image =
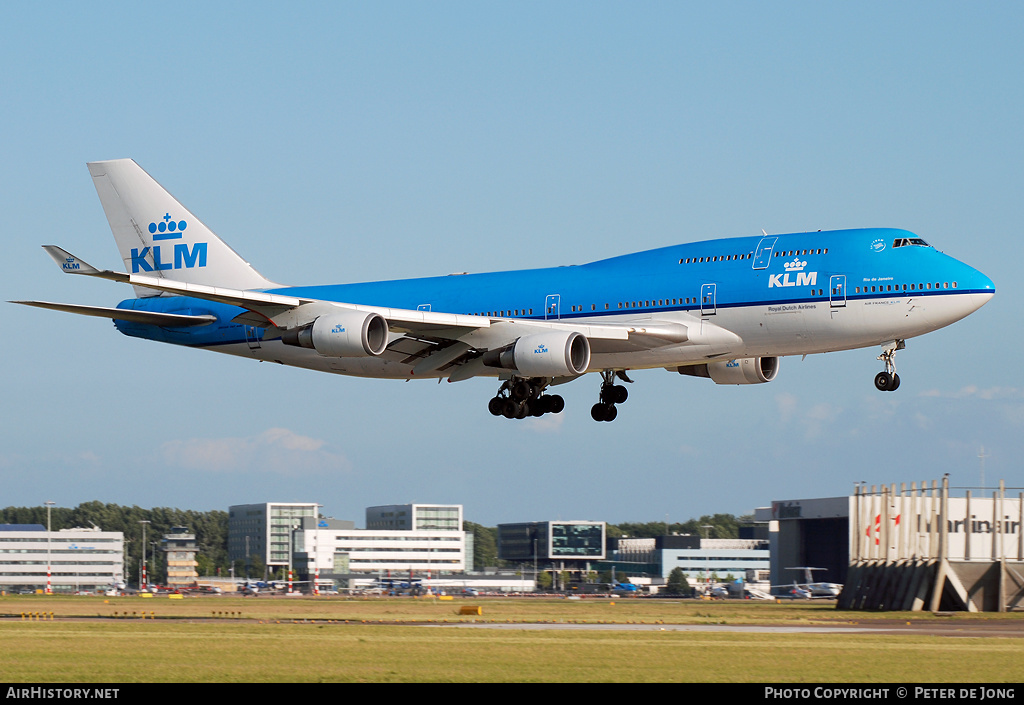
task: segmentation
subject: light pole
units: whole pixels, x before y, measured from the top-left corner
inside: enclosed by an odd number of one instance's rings
[[[710,586],[711,578],[710,580],[709,557],[709,548],[704,546],[705,554],[705,587]],[[715,527],[712,525],[702,525],[701,528],[705,530],[705,534],[704,541],[707,542],[708,538],[708,531]]]
[[[312,552],[314,566],[313,585],[313,595],[319,596],[319,572],[318,549],[318,544],[320,524],[319,510],[323,505],[316,504],[314,511],[314,517],[313,554]]]
[[[143,552],[140,585],[140,590],[145,590],[147,586],[147,572],[146,561],[147,557],[146,530],[146,525],[151,522],[148,520],[139,520],[139,522],[142,526],[142,544]]]
[[[293,565],[294,543],[295,534],[298,524],[293,520],[290,527],[289,536],[288,567],[288,573],[287,577],[288,581],[288,595],[293,594]]]
[[[52,594],[51,577],[52,564],[51,557],[51,541],[52,537],[51,528],[51,508],[56,503],[52,501],[48,501],[44,502],[47,508],[47,580],[45,594]]]
[[[154,541],[150,543],[150,552],[154,557],[154,561],[157,562],[157,547],[158,543]],[[154,566],[157,567],[159,566]]]
[[[533,537],[533,545],[534,579],[534,593],[537,589],[538,574],[537,545],[537,539]]]

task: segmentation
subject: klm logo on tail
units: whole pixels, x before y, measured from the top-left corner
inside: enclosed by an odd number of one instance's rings
[[[183,220],[179,221],[172,220],[168,212],[162,219],[163,222],[151,222],[149,225],[149,232],[154,235],[154,240],[159,240],[180,239],[187,226],[187,222]]]
[[[191,250],[186,242],[173,245],[173,261],[169,260],[172,255],[162,252],[162,247],[170,247],[158,245],[144,247],[141,251],[136,248],[131,248],[132,272],[134,273],[186,268],[203,267],[207,266],[207,243],[194,243]],[[174,221],[168,212],[159,221],[151,222],[148,228],[155,241],[181,239],[187,226],[187,220]],[[152,264],[147,260],[151,253]],[[169,258],[165,263],[164,257]]]

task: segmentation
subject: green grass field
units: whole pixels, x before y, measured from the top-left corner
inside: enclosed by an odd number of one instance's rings
[[[764,604],[657,600],[599,600],[495,599],[440,601],[432,599],[244,598],[117,598],[20,596],[0,598],[0,632],[6,656],[0,663],[0,681],[13,682],[575,682],[1018,682],[1024,679],[1024,638],[956,638],[922,635],[722,633],[718,632],[538,630],[525,628],[527,623],[767,624],[808,625],[855,621],[869,617],[982,621],[998,617],[988,614],[935,618],[930,615],[842,613],[823,603]],[[441,625],[466,621],[518,623],[524,627],[504,630],[451,628]],[[455,615],[461,605],[481,605],[482,616]],[[998,616],[1018,621],[1024,631],[1024,614]]]

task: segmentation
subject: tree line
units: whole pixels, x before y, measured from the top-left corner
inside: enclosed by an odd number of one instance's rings
[[[148,509],[89,501],[72,508],[52,507],[51,524],[53,530],[97,526],[104,531],[119,531],[124,534],[127,551],[126,571],[133,582],[137,581],[143,552],[142,521],[146,521],[146,549],[151,582],[165,582],[164,562],[152,559],[160,550],[162,537],[177,526],[183,526],[196,536],[198,571],[200,576],[229,575],[228,545],[228,512],[217,510],[204,512],[161,507]],[[651,538],[668,534],[690,534],[712,538],[738,538],[740,525],[750,522],[751,517],[728,514],[714,514],[679,522],[630,522],[606,525],[608,538]],[[505,567],[505,562],[498,559],[497,529],[465,520],[462,529],[473,536],[473,565],[477,570],[487,567]],[[30,507],[8,507],[0,510],[0,523],[47,525],[47,510],[45,506]]]
[[[206,512],[160,507],[149,509],[90,501],[73,508],[51,507],[51,527],[54,532],[62,529],[99,527],[103,531],[123,532],[126,548],[126,578],[137,583],[143,552],[143,521],[148,521],[145,530],[146,550],[149,582],[166,583],[165,560],[153,560],[161,548],[161,538],[174,527],[183,526],[195,535],[199,551],[197,558],[199,575],[228,575],[227,541],[228,537],[228,512],[216,510]],[[47,525],[47,507],[8,507],[0,510],[0,523]]]

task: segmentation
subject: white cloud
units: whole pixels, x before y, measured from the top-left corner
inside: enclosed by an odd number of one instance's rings
[[[175,467],[224,473],[254,472],[290,475],[350,470],[352,464],[344,456],[330,451],[325,441],[297,434],[285,428],[271,428],[255,436],[212,439],[195,439],[168,441],[161,446],[161,454],[166,464]]]
[[[775,398],[779,421],[784,425],[797,425],[803,430],[805,439],[809,440],[817,437],[841,415],[842,408],[827,402],[820,402],[809,406],[800,401],[796,396],[788,393],[777,394]]]
[[[926,397],[961,399],[976,398],[984,400],[1013,399],[1024,399],[1024,390],[1014,387],[995,386],[983,389],[973,385],[967,385],[956,391],[948,391],[933,389],[922,392],[919,396]]]
[[[538,417],[532,417],[527,420],[527,429],[531,431],[542,433],[556,433],[561,431],[565,416],[564,413],[553,414],[553,413]]]
[[[780,418],[783,423],[788,423],[794,416],[798,410],[799,403],[797,398],[793,395],[788,393],[777,394],[775,399]]]

